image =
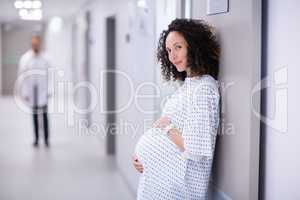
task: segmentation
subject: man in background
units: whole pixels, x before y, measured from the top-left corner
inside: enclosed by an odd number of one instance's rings
[[[36,148],[39,143],[39,117],[43,116],[44,138],[45,146],[49,147],[49,137],[48,118],[47,114],[48,94],[48,72],[49,64],[43,53],[41,51],[41,44],[42,42],[40,36],[33,36],[31,39],[31,49],[26,52],[21,58],[19,62],[19,76],[26,74],[26,78],[22,82],[20,86],[21,92],[21,97],[30,108],[32,108],[34,127],[34,133],[35,139],[33,144]]]

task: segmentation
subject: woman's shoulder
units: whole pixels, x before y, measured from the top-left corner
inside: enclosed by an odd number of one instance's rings
[[[184,82],[192,87],[200,89],[201,88],[209,88],[213,90],[218,90],[219,88],[219,82],[212,77],[211,75],[206,74],[204,75],[192,77],[187,77]]]
[[[191,80],[191,84],[188,84],[191,86],[189,94],[192,99],[192,105],[198,104],[200,102],[205,100],[206,101],[207,99],[214,100],[214,102],[218,102],[220,98],[220,92],[219,85],[218,81],[213,78],[212,76],[208,75],[202,75],[201,77]]]

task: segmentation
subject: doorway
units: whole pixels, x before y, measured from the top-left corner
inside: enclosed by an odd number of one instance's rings
[[[106,19],[106,71],[107,69],[106,78],[106,108],[107,112],[106,121],[107,128],[106,151],[108,155],[114,155],[116,150],[115,149],[116,144],[115,140],[116,140],[115,136],[116,114],[115,112],[116,108],[116,75],[114,72],[116,68],[116,32],[116,21],[115,16],[111,16]]]

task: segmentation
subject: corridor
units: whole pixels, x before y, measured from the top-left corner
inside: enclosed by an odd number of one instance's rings
[[[159,200],[179,200],[185,192],[196,200],[207,194],[209,200],[300,200],[300,158],[299,109],[300,95],[299,91],[300,13],[300,0],[71,0],[0,0],[0,200]],[[163,143],[144,140],[146,133],[152,133],[156,125],[164,132]],[[40,109],[48,119],[38,121],[36,115],[24,112],[23,108],[33,111]],[[42,140],[49,127],[49,148]],[[184,162],[169,162],[167,157],[185,159]],[[202,77],[211,76],[211,82],[203,85]],[[37,131],[39,125],[39,145],[35,147]],[[196,95],[192,94],[194,85],[204,90],[194,89]],[[174,148],[174,154],[167,152]]]
[[[64,200],[68,199],[79,200],[83,199],[94,200],[130,200],[134,199],[134,195],[129,191],[128,187],[117,170],[114,159],[104,155],[103,140],[94,136],[84,136],[77,134],[74,128],[69,128],[65,126],[63,114],[49,114],[51,141],[50,148],[46,148],[42,142],[43,137],[40,138],[40,144],[37,149],[32,146],[33,139],[32,120],[32,116],[24,113],[17,108],[13,98],[1,98],[0,103],[1,116],[0,127],[0,139],[1,143],[0,148],[0,199],[3,200]]]

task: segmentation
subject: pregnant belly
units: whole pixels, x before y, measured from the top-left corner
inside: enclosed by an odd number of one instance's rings
[[[186,164],[185,160],[182,157],[180,151],[177,147],[167,136],[161,129],[155,128],[149,128],[143,135],[139,140],[135,148],[135,152],[139,160],[143,164],[144,170],[144,176],[151,177],[154,179],[160,178],[157,181],[163,180],[165,182],[179,183],[180,185],[183,181],[185,172]]]

